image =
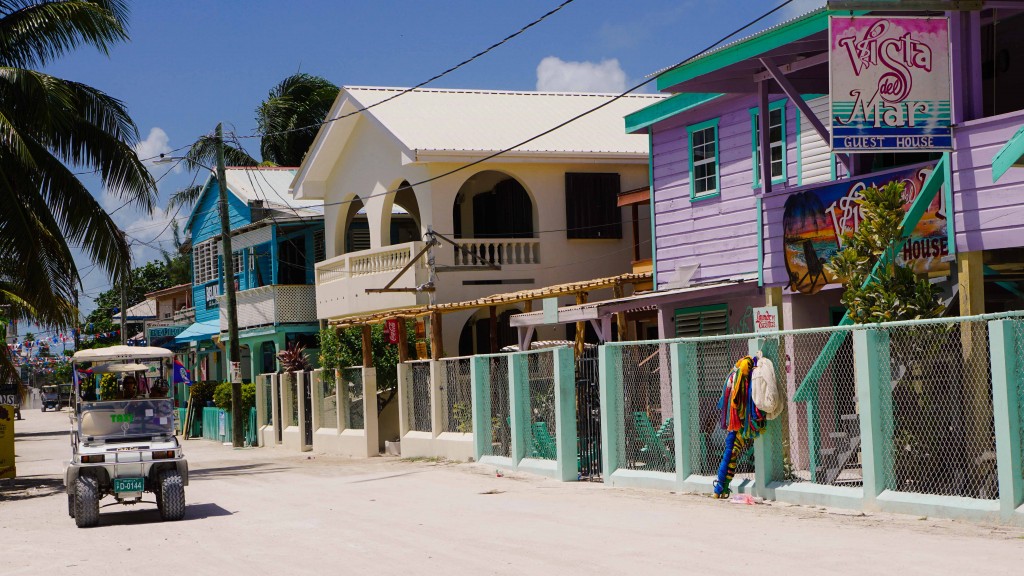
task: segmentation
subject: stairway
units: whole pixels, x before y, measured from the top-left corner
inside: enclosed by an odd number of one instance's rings
[[[841,416],[839,424],[840,430],[829,434],[832,443],[831,447],[820,450],[822,460],[816,471],[816,477],[815,482],[821,484],[834,485],[843,471],[849,468],[859,468],[860,464],[856,461],[851,465],[850,461],[855,460],[859,452],[861,440],[858,414],[846,414]]]

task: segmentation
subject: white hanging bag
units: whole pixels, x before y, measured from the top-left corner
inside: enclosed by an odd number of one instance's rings
[[[757,408],[764,413],[769,420],[777,418],[782,412],[785,406],[785,401],[778,388],[774,363],[759,351],[757,355],[757,364],[753,369],[751,375],[751,389],[753,401]]]

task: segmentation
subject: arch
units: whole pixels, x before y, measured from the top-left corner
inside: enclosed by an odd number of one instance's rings
[[[386,246],[408,242],[421,239],[422,221],[421,214],[414,190],[406,179],[395,183],[387,189],[395,191],[384,196],[383,207],[381,214],[381,245]]]
[[[455,238],[535,238],[537,217],[535,200],[520,180],[504,171],[484,170],[469,177],[461,186],[453,204],[452,215]]]
[[[339,228],[339,233],[336,239],[337,254],[342,254],[370,248],[370,232],[366,215],[365,204],[359,196],[353,195],[348,201],[339,205],[339,222],[343,224]]]
[[[459,356],[491,353],[490,344],[490,312],[488,308],[483,308],[478,310],[466,320],[459,337]],[[520,308],[513,306],[508,307],[499,307],[497,316],[498,332],[498,349],[518,344],[518,331],[509,324],[511,316],[522,312]]]

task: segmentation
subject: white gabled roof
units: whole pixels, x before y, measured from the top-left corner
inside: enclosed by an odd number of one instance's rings
[[[372,115],[411,151],[496,151],[508,148],[602,104],[607,105],[555,131],[515,149],[515,152],[644,155],[648,153],[646,137],[626,134],[623,125],[624,117],[665,97],[661,95],[627,95],[616,100],[613,94],[427,89],[417,89],[362,113]],[[344,87],[342,91],[363,107],[378,103],[405,90],[400,88],[364,87]]]
[[[126,314],[126,319],[142,319],[155,318],[157,309],[156,303],[156,299],[148,299],[129,307]],[[112,320],[119,321],[121,316],[120,311],[112,316]]]
[[[303,200],[294,198],[288,189],[298,169],[295,168],[265,167],[227,167],[225,172],[228,188],[238,198],[246,202],[262,201],[269,207],[279,207],[302,210],[301,215],[312,215],[308,212],[323,215],[323,202],[319,200]]]

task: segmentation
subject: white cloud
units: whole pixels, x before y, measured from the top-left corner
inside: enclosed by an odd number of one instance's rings
[[[620,93],[626,90],[626,76],[617,59],[602,60],[599,64],[586,61],[580,62],[564,61],[554,55],[543,59],[537,67],[537,82],[536,87],[538,91],[602,92],[607,93]]]
[[[145,139],[138,142],[135,146],[135,151],[140,159],[144,160],[144,163],[151,172],[158,172],[161,174],[169,168],[155,163],[160,154],[169,154],[171,150],[167,133],[159,127],[153,127]],[[174,166],[173,171],[178,174],[181,170],[180,164]]]

